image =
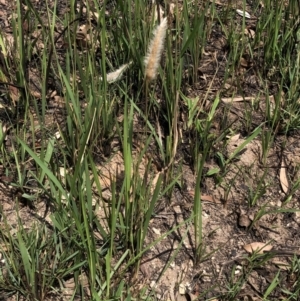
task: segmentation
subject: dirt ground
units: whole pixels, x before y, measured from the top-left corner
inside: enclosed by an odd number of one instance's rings
[[[300,213],[283,212],[276,214],[272,212],[280,208],[291,209],[299,209],[300,192],[296,191],[290,201],[286,204],[288,192],[292,190],[292,186],[300,177],[300,141],[299,132],[295,132],[287,137],[278,133],[268,153],[265,164],[262,164],[262,146],[258,138],[249,143],[232,163],[220,182],[214,177],[205,177],[201,185],[203,231],[202,256],[199,262],[195,262],[195,243],[192,223],[184,224],[148,251],[143,257],[136,288],[136,290],[147,284],[151,288],[158,300],[190,300],[198,297],[200,301],[217,296],[222,296],[226,291],[226,283],[237,281],[248,266],[244,257],[249,256],[244,247],[255,242],[270,244],[276,256],[259,268],[253,269],[237,300],[259,300],[280,269],[281,286],[275,291],[273,300],[279,300],[284,297],[279,288],[291,288],[295,281],[286,268],[291,261],[294,255],[300,256]],[[216,147],[216,153],[221,152],[229,157],[239,145],[243,143],[250,132],[263,122],[264,100],[267,95],[263,95],[250,124],[246,124],[244,112],[251,104],[251,99],[229,104],[226,99],[242,89],[247,98],[254,97],[261,92],[265,84],[257,77],[256,68],[259,68],[261,57],[254,61],[249,61],[246,55],[239,69],[240,82],[238,88],[235,75],[228,79],[224,89],[223,84],[228,49],[226,39],[219,27],[215,25],[210,36],[198,69],[198,81],[192,86],[186,88],[187,97],[199,97],[199,101],[205,100],[204,106],[209,110],[210,104],[218,92],[222,89],[221,103],[217,111],[212,132],[217,135],[229,125],[235,133],[226,143]],[[156,209],[155,215],[151,222],[147,239],[149,244],[191,216],[193,204],[196,181],[189,154],[188,135],[184,133],[176,157],[177,162],[182,162],[182,187],[176,187],[170,199],[162,199]],[[0,165],[0,191],[2,212],[12,226],[16,225],[16,208],[20,193],[9,184],[15,179],[4,176]],[[35,204],[23,204],[19,212],[25,228],[31,229],[33,222],[38,223],[44,220],[50,223],[49,215],[51,211],[42,201]],[[104,166],[98,165],[102,172],[101,185],[109,190],[110,184],[105,178],[109,178],[105,171],[114,174],[122,168],[122,157],[117,149],[112,160]],[[3,32],[11,37],[11,12],[14,6],[3,0],[0,3],[0,25]],[[28,71],[32,76],[32,93],[39,97],[40,90],[39,71],[31,64]],[[59,110],[59,95],[52,92],[58,90],[54,83],[49,89],[49,107],[53,103],[53,110]],[[205,166],[206,171],[219,166],[216,155],[211,155]],[[61,1],[58,13],[62,15],[68,8],[65,1]],[[54,115],[50,109],[47,117],[50,125],[55,117],[61,119],[59,114]],[[276,93],[276,84],[269,80],[269,93]],[[252,18],[247,25],[249,32],[255,25],[256,19]],[[260,208],[265,208],[266,214],[256,221]],[[183,117],[187,109],[181,103]],[[224,111],[228,112],[227,120],[223,119]],[[189,69],[185,74],[187,82],[189,79]],[[256,202],[252,207],[249,203],[257,198]],[[1,96],[0,100],[7,104],[6,100]],[[9,149],[9,137],[5,145]],[[237,2],[236,6],[241,9],[241,3]],[[36,1],[42,11],[43,5]],[[246,9],[251,10],[250,4]]]

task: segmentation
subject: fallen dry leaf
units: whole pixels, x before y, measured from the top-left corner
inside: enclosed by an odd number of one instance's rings
[[[185,285],[181,283],[179,286],[179,293],[180,295],[184,295],[186,293],[186,289]]]
[[[229,138],[231,142],[235,142],[239,140],[240,138],[240,134],[236,134],[236,135],[229,137],[231,136],[226,136],[226,138]]]
[[[241,57],[240,62],[240,64],[241,66],[247,68],[245,67],[249,67],[249,62],[243,57]]]
[[[201,195],[201,197],[200,197],[202,201],[205,201],[214,202],[214,198],[212,196],[208,195]]]
[[[247,101],[251,101],[255,99],[254,97],[244,97],[238,96],[236,97],[222,98],[222,102],[225,103],[238,102]]]
[[[161,235],[160,229],[155,228],[153,227],[152,229],[155,234],[160,235]]]
[[[43,97],[42,96],[41,92],[36,89],[37,90],[33,90],[29,89],[29,91],[30,95],[34,97],[39,99]]]
[[[285,262],[276,260],[272,260],[272,263],[278,267],[279,269],[287,271],[289,270],[290,266],[288,262]]]
[[[246,18],[250,19],[251,17],[251,16],[248,12],[237,9],[236,10],[237,14],[238,14],[243,17],[244,15],[245,17]]]
[[[201,195],[200,198],[201,201],[205,201],[212,202],[221,203],[221,201],[217,200],[212,196],[208,195]],[[194,191],[190,190],[188,193],[192,199],[193,197],[194,199],[195,195]]]
[[[174,206],[173,208],[175,213],[178,214],[182,214],[182,210],[181,210],[180,206]]]
[[[251,220],[250,219],[247,215],[243,214],[239,216],[238,222],[240,227],[244,227],[248,228],[251,224]]]
[[[287,193],[289,188],[289,184],[287,176],[286,165],[285,160],[283,157],[280,171],[280,175],[279,175],[281,187],[284,192]]]
[[[19,89],[16,87],[9,85],[8,90],[9,90],[9,94],[14,106],[16,106],[16,102],[19,100],[20,94]]]
[[[218,5],[223,6],[227,4],[222,2],[223,1],[215,0],[210,0],[210,2]]]
[[[244,34],[253,39],[255,36],[255,31],[249,28],[247,28],[244,30]]]
[[[253,252],[257,252],[258,254],[262,254],[267,251],[270,251],[273,247],[269,244],[264,243],[260,242],[255,242],[248,244],[243,246],[243,247],[248,253],[252,254]]]

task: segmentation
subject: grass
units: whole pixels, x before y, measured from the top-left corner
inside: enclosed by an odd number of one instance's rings
[[[186,226],[187,231],[181,238],[176,251],[161,269],[163,275],[183,249],[185,237],[192,235],[192,261],[198,266],[214,254],[206,251],[208,235],[205,231],[203,204],[200,200],[207,192],[204,182],[212,177],[215,189],[222,187],[224,207],[230,206],[231,195],[237,182],[247,178],[247,169],[239,164],[244,150],[255,141],[262,146],[256,164],[261,167],[247,195],[247,206],[257,209],[249,231],[266,215],[294,213],[298,210],[289,206],[299,190],[300,180],[289,176],[290,185],[280,208],[274,209],[263,202],[267,189],[276,185],[270,179],[270,155],[278,142],[283,154],[290,136],[297,135],[300,125],[299,87],[300,69],[300,42],[299,5],[298,1],[254,1],[250,14],[255,25],[255,36],[245,33],[252,28],[246,15],[237,17],[236,8],[231,1],[223,5],[193,1],[146,5],[144,1],[89,2],[85,4],[72,1],[66,13],[60,14],[62,7],[59,1],[45,2],[42,14],[30,0],[26,0],[24,5],[17,1],[10,24],[12,34],[0,30],[1,64],[0,75],[1,87],[0,156],[1,180],[6,190],[13,191],[11,200],[16,214],[14,221],[2,210],[0,251],[2,255],[0,288],[6,298],[13,296],[19,300],[43,300],[66,293],[65,282],[72,283],[67,300],[156,300],[155,292],[141,282],[140,266],[147,253]],[[149,236],[160,207],[172,208],[176,189],[184,190],[184,165],[189,165],[195,176],[189,216],[171,227],[151,242]],[[218,293],[212,290],[218,300],[238,300],[253,271],[265,267],[277,254],[268,253],[263,255],[253,254],[244,258],[247,262],[237,277],[235,266]],[[296,255],[289,263],[288,272],[278,270],[264,291],[258,292],[262,300],[274,300],[280,295],[286,300],[299,300],[299,260]],[[254,69],[258,88],[250,105],[245,101],[236,123],[229,119],[235,104],[234,95],[247,97],[243,60],[247,60],[246,73]],[[211,51],[211,42],[225,39],[222,59]],[[229,140],[240,132],[244,138],[230,154],[226,152]],[[160,22],[168,22],[166,37],[153,36],[153,31]],[[24,204],[36,213],[29,223],[23,220]],[[211,77],[201,69],[203,62],[215,62]],[[294,279],[293,287],[285,287],[283,273]],[[42,203],[47,212],[43,217],[36,207]],[[154,67],[148,72],[152,51],[155,55]],[[232,102],[225,107],[222,101],[223,97],[232,97]],[[163,53],[150,50],[151,46],[159,44]],[[116,154],[120,154],[122,161],[113,166]],[[209,300],[205,293],[200,292],[198,300]],[[265,96],[265,105],[260,109],[260,96]],[[34,79],[29,71],[35,69],[39,75]],[[165,13],[166,21],[154,13]],[[201,78],[205,83],[205,89],[199,88]],[[104,191],[110,191],[110,197],[104,197]],[[295,176],[300,164],[295,163]],[[246,1],[239,9],[246,10]],[[108,165],[111,173],[104,173]]]

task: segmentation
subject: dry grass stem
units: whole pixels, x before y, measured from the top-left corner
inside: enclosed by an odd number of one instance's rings
[[[154,35],[152,39],[148,48],[147,54],[145,58],[145,76],[147,81],[150,81],[155,79],[157,75],[157,72],[160,60],[164,45],[165,37],[166,37],[167,25],[167,18],[164,18],[161,23],[157,27],[154,32]]]

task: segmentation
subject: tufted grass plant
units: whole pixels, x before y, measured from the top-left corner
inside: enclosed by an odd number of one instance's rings
[[[242,16],[237,30],[236,11],[231,1],[221,6],[216,3],[191,1],[176,2],[171,13],[170,3],[157,1],[149,5],[144,1],[91,1],[85,2],[71,1],[65,14],[59,15],[60,1],[45,1],[45,12],[39,12],[33,1],[27,0],[23,4],[18,0],[10,26],[14,42],[12,50],[6,45],[4,32],[0,31],[1,63],[0,78],[8,104],[1,106],[0,137],[0,154],[1,176],[5,189],[11,189],[16,218],[14,227],[3,209],[0,233],[1,270],[0,275],[0,289],[6,297],[12,296],[29,300],[46,300],[50,297],[63,296],[69,300],[154,300],[154,290],[140,285],[139,272],[143,256],[179,228],[185,226],[193,227],[193,262],[200,265],[209,255],[206,250],[206,235],[203,225],[202,195],[206,193],[204,185],[206,177],[213,177],[217,186],[225,185],[224,206],[227,207],[230,191],[241,172],[241,168],[228,184],[226,177],[237,164],[239,155],[248,144],[254,141],[262,141],[261,161],[267,175],[268,153],[279,134],[288,136],[299,129],[299,76],[300,44],[299,17],[293,13],[299,9],[298,1],[292,0],[286,5],[279,1],[263,1],[264,6],[256,24],[256,35],[252,40],[244,35],[248,22],[246,16]],[[259,100],[259,95],[243,114],[244,127],[239,129],[226,125],[215,135],[216,120],[225,125],[232,103],[224,109],[222,100],[227,80],[234,79],[238,93],[243,93],[239,69],[240,60],[246,52],[253,61],[258,52],[264,59],[264,64],[256,71],[259,78],[276,83],[274,102],[267,96],[263,123],[252,126]],[[184,189],[182,172],[184,164],[189,164],[194,173],[195,180],[190,215],[149,243],[148,236],[153,221],[159,217],[159,208],[170,209],[174,205],[174,189]],[[200,65],[205,56],[209,39],[217,30],[226,38],[223,81],[216,91],[215,86],[221,67],[217,65],[212,81],[207,84],[205,94],[199,87]],[[225,300],[236,300],[251,270],[264,265],[266,258],[255,254],[249,260],[249,266],[237,280],[233,271],[226,287]],[[264,196],[264,177],[252,187],[248,201],[249,205],[258,209],[253,224],[270,211],[259,202]],[[291,179],[291,185],[281,208],[270,213],[277,214],[290,211],[286,207],[297,193],[300,183],[299,179]],[[224,152],[228,137],[239,130],[243,133],[244,142],[230,155]],[[112,169],[105,185],[101,179],[105,168],[119,154],[122,161],[116,172]],[[38,96],[34,94],[28,70],[39,69]],[[264,300],[269,300],[281,279],[278,273],[263,295]],[[184,236],[162,273],[174,262],[183,245]],[[292,300],[300,296],[297,282],[295,288],[284,292]],[[22,217],[24,207],[32,212],[32,221],[29,225]],[[295,258],[291,264],[291,271],[297,275],[299,264]],[[218,168],[208,169],[207,164],[216,158]],[[269,95],[267,84],[260,86],[261,93]],[[251,15],[257,15],[260,7],[257,2]],[[45,209],[44,215],[36,209],[42,203]],[[71,283],[71,292],[67,292],[65,285]],[[155,17],[158,7],[163,16]],[[30,25],[27,33],[25,29],[26,22]]]

